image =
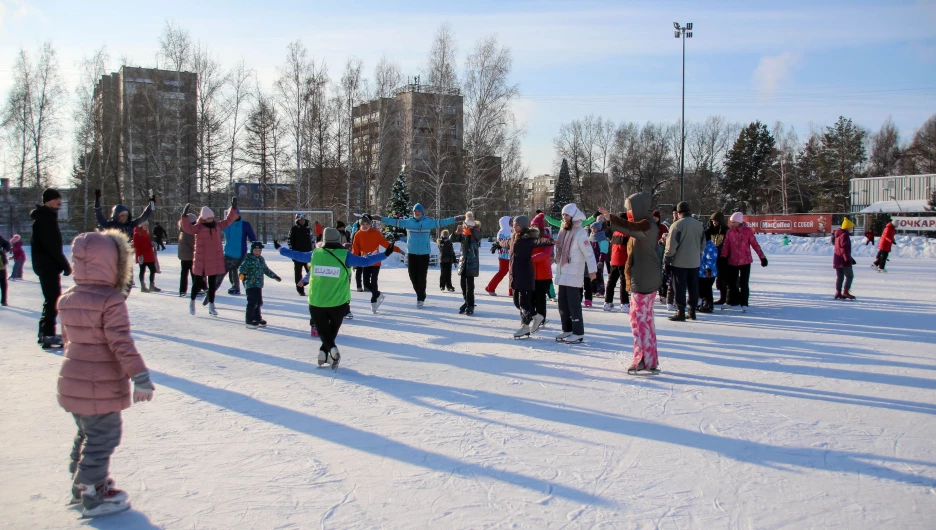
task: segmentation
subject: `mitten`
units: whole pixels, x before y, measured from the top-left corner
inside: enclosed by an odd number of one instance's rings
[[[133,399],[134,403],[152,400],[152,396],[155,388],[150,379],[149,371],[143,371],[131,377],[134,383],[134,392]]]
[[[66,263],[65,270],[63,271],[63,275],[67,277],[71,275],[72,274],[72,270],[69,264]]]
[[[232,197],[231,200],[231,204],[232,208],[236,209],[237,207],[237,197]]]
[[[282,280],[282,278],[277,275],[274,275],[274,279],[278,282],[281,282]]]
[[[767,267],[768,265],[768,261],[766,257],[762,257],[764,258],[761,258],[761,263],[762,267]]]
[[[100,202],[102,195],[102,194],[100,189],[95,189],[94,195],[95,193],[95,200],[96,202]]]
[[[384,254],[385,256],[389,257],[394,251],[394,246],[395,245],[391,244],[385,249]]]
[[[278,241],[274,239],[273,245],[274,243],[274,248],[278,250],[279,248],[280,250],[281,246]]]

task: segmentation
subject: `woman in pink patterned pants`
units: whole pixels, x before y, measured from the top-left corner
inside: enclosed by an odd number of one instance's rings
[[[653,309],[656,293],[642,294],[634,292],[631,296],[631,304],[629,316],[634,340],[634,360],[631,368],[638,369],[642,363],[646,370],[656,370],[658,363],[657,341],[655,330]]]

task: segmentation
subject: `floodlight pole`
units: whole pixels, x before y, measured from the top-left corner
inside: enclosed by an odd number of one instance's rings
[[[686,38],[692,38],[692,23],[688,23],[681,27],[678,22],[674,22],[675,32],[675,38],[682,38],[682,86],[681,109],[681,139],[680,162],[680,201],[685,201],[685,173],[684,169],[685,131],[685,44]]]

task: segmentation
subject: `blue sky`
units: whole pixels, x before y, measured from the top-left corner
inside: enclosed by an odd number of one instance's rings
[[[739,122],[780,120],[795,127],[802,139],[811,128],[827,126],[841,114],[874,131],[890,116],[907,139],[936,109],[936,0],[743,2],[734,0],[681,2],[550,2],[536,1],[408,2],[200,1],[119,2],[115,1],[12,1],[0,1],[0,74],[0,94],[6,95],[11,63],[20,46],[32,49],[50,39],[59,52],[64,76],[72,87],[79,58],[106,44],[116,71],[121,55],[140,65],[154,65],[157,40],[167,18],[188,29],[195,39],[209,46],[227,66],[243,57],[265,86],[271,85],[288,43],[299,38],[318,60],[325,60],[334,79],[339,77],[346,59],[353,55],[362,59],[368,74],[383,54],[401,65],[406,76],[418,75],[437,27],[447,21],[457,37],[462,58],[479,38],[494,34],[514,51],[514,78],[522,94],[513,109],[525,128],[524,157],[533,174],[552,171],[554,162],[552,143],[560,124],[592,113],[617,121],[677,121],[680,113],[680,42],[673,37],[672,21],[694,22],[694,38],[687,42],[686,89],[687,121],[718,114]]]

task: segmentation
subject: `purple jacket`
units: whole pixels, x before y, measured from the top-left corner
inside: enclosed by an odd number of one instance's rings
[[[854,261],[851,254],[851,244],[850,235],[847,230],[839,229],[835,233],[835,239],[833,261],[833,267],[837,269],[852,265]]]

